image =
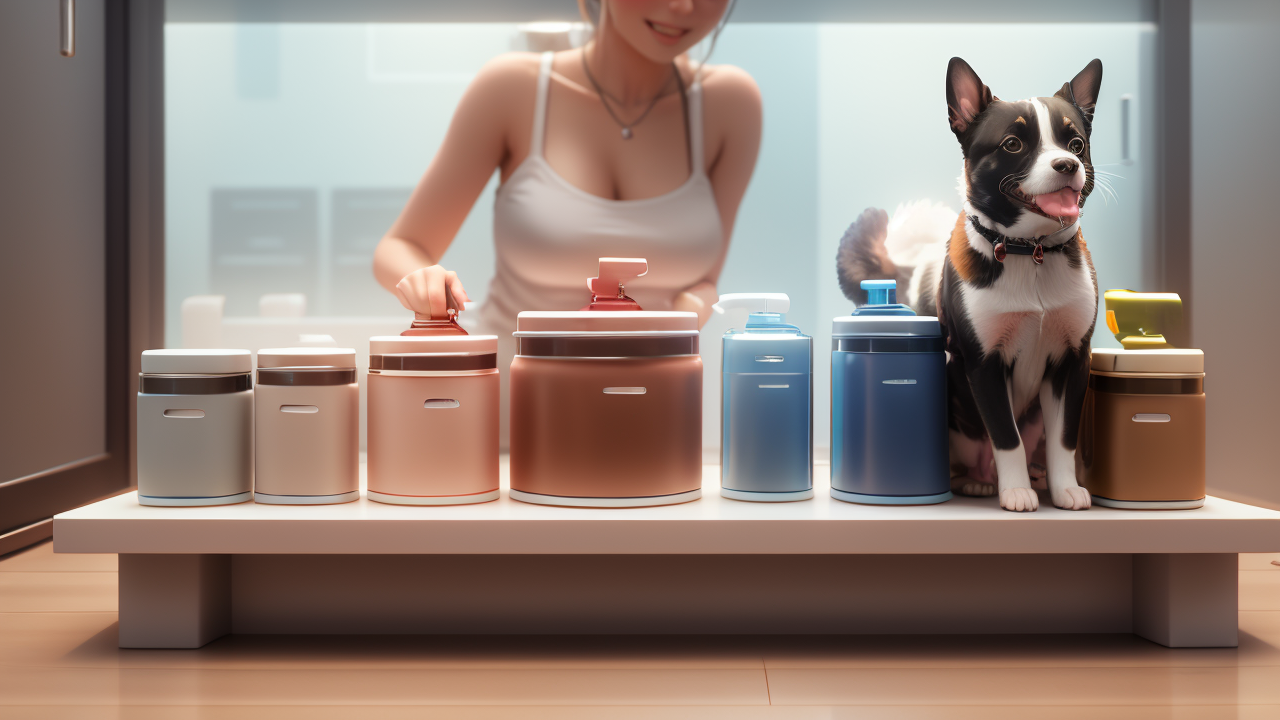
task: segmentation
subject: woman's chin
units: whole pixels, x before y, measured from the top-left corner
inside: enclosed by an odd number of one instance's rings
[[[667,36],[652,29],[646,25],[628,28],[629,32],[619,33],[628,44],[641,55],[655,64],[668,64],[687,51],[701,38],[689,31],[678,37]]]
[[[687,45],[683,42],[675,45],[667,45],[661,44],[651,39],[646,39],[646,41],[634,44],[633,47],[645,58],[656,64],[669,64],[689,49],[693,43]]]

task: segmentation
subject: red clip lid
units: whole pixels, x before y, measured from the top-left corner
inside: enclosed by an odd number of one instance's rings
[[[582,311],[642,311],[641,305],[625,294],[624,280],[645,275],[648,271],[647,259],[641,258],[616,258],[607,257],[599,259],[598,276],[587,280],[587,286],[592,294],[592,301]]]
[[[592,294],[592,302],[578,311],[525,311],[518,314],[516,337],[529,337],[554,335],[669,336],[698,335],[698,316],[693,312],[644,311],[636,301],[626,295],[623,280],[645,275],[649,269],[645,258],[599,258],[599,276],[587,280],[587,286]]]

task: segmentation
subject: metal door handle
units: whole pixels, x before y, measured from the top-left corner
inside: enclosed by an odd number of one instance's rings
[[[74,57],[75,53],[75,0],[60,0],[60,52],[63,57]]]

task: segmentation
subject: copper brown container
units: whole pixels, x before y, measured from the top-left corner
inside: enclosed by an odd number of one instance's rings
[[[597,296],[590,309],[574,312],[521,312],[517,322],[517,354],[510,369],[511,437],[511,498],[541,504],[595,507],[633,507],[687,502],[702,496],[702,363],[699,355],[697,315],[689,312],[644,312],[628,298],[610,271],[613,263],[644,262],[601,259],[601,276],[590,285]]]
[[[1095,349],[1092,354],[1090,379],[1081,421],[1080,450],[1077,454],[1082,482],[1098,505],[1130,509],[1185,509],[1202,507],[1205,496],[1205,408],[1203,352],[1189,349],[1137,350]]]

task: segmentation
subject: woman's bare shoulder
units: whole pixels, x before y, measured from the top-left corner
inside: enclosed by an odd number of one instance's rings
[[[759,87],[752,76],[744,70],[735,65],[706,65],[702,72],[701,81],[708,104],[726,105],[732,110],[759,109],[762,105],[762,99]]]
[[[476,75],[472,83],[473,89],[483,92],[505,93],[518,88],[530,88],[539,73],[540,54],[525,52],[509,52],[495,57],[487,62]]]

